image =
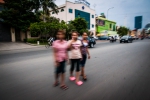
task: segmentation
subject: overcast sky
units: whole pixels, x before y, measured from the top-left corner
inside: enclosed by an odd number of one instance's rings
[[[143,16],[143,20],[142,27],[145,27],[145,23],[146,24],[150,22],[150,0],[86,0],[90,3],[90,7],[94,9],[94,4],[95,6],[96,4],[95,9],[97,15],[100,15],[100,13],[105,13],[105,14],[107,18],[107,11],[109,8],[114,7],[114,8],[109,10],[108,15],[108,19],[117,22],[117,25],[124,25],[130,28],[130,29],[134,29],[134,20],[135,16]],[[58,6],[64,4],[66,0],[56,0],[55,2]],[[67,0],[73,2],[76,0]]]

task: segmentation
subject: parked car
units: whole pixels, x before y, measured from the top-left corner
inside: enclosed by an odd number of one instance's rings
[[[95,41],[94,37],[88,37],[89,47],[93,48],[96,43],[96,39]],[[78,40],[82,40],[82,37],[78,37]]]
[[[89,47],[93,48],[96,43],[96,41],[94,37],[88,37],[89,45]]]
[[[124,42],[125,43],[130,43],[128,42],[132,43],[133,40],[131,36],[123,36],[122,38],[121,36],[120,43]]]
[[[103,36],[99,37],[99,40],[109,40],[109,37],[107,36]]]

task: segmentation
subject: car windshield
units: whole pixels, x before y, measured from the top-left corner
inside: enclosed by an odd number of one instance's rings
[[[120,39],[124,39],[128,38],[128,36],[124,36]]]

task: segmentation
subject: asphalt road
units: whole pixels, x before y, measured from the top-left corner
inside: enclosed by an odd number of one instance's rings
[[[53,87],[52,85],[54,81],[54,70],[52,53],[51,49],[40,48],[16,51],[0,52],[0,100],[150,100],[150,40],[136,40],[131,43],[126,43],[121,44],[117,42],[115,43],[98,43],[94,48],[90,49],[91,55],[91,59],[87,61],[86,68],[86,72],[88,80],[82,86],[78,86],[73,82],[69,81],[69,65],[67,65],[66,72],[66,83],[69,87],[69,89],[65,91],[62,90],[58,87]]]

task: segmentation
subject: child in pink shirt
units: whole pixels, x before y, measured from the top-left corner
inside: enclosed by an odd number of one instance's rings
[[[60,74],[61,76],[61,84],[60,88],[65,90],[69,88],[65,85],[64,81],[65,77],[65,62],[68,61],[68,52],[67,54],[68,50],[67,52],[68,48],[67,41],[64,40],[65,35],[63,31],[58,31],[57,34],[57,39],[59,40],[54,41],[53,45],[54,57],[54,61],[56,69],[55,76],[55,81],[54,86],[58,86],[59,84],[58,79]]]

